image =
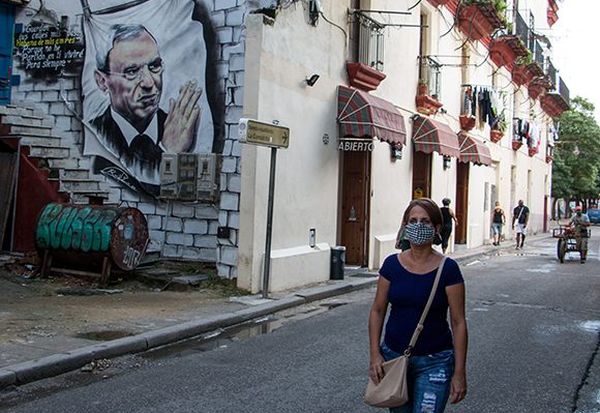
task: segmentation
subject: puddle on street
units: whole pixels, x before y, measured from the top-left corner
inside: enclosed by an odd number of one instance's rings
[[[80,338],[85,339],[97,341],[108,341],[122,338],[132,336],[133,334],[132,332],[121,330],[106,330],[102,331],[94,331],[82,333],[75,335],[76,338]]]
[[[290,314],[277,316],[271,315],[233,326],[217,330],[192,338],[144,352],[138,355],[146,359],[157,360],[172,356],[179,357],[226,347],[231,343],[274,332],[288,322],[302,320],[347,304],[344,302],[329,302],[303,308],[301,311],[296,310]]]
[[[579,324],[580,328],[586,331],[591,332],[593,333],[600,332],[600,321],[596,320],[591,320]]]

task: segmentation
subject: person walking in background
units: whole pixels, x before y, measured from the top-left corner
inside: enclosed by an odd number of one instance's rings
[[[384,377],[382,362],[399,357],[408,349],[410,354],[407,378],[408,382],[409,400],[405,405],[389,409],[393,413],[411,413],[422,412],[443,413],[448,399],[455,404],[464,399],[467,391],[466,372],[466,362],[468,335],[465,314],[465,290],[463,277],[457,262],[440,254],[432,248],[436,233],[442,229],[442,213],[436,203],[430,199],[420,198],[412,201],[404,212],[402,223],[404,238],[410,242],[410,249],[387,257],[380,270],[375,298],[369,316],[370,363],[369,376],[376,384]],[[413,333],[428,300],[439,267],[443,262],[442,273],[432,305],[424,323],[421,335],[413,348],[408,348]],[[391,311],[386,323],[384,341],[380,341],[389,303]],[[451,330],[448,324],[448,309],[450,313]]]
[[[523,248],[524,242],[526,235],[526,228],[528,223],[529,217],[529,208],[525,206],[523,200],[518,200],[518,206],[514,208],[513,213],[512,225],[512,229],[516,231],[516,249],[518,250]],[[516,221],[516,227],[514,226]]]
[[[455,215],[453,211],[449,206],[451,202],[449,198],[444,198],[442,201],[443,206],[440,208],[442,215],[443,223],[442,228],[440,232],[442,244],[442,250],[445,255],[448,247],[448,242],[452,232],[454,224],[459,225]]]
[[[495,202],[495,207],[492,214],[492,220],[493,242],[493,246],[499,246],[502,238],[502,230],[503,226],[506,222],[505,214],[498,201]]]

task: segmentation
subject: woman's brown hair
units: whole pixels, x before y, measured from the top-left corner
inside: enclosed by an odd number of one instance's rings
[[[414,207],[419,206],[424,209],[427,213],[430,219],[433,226],[438,231],[443,224],[443,220],[441,211],[438,205],[432,199],[426,198],[419,198],[411,201],[405,211],[403,217],[402,222],[402,226],[407,225],[409,217],[411,211]]]

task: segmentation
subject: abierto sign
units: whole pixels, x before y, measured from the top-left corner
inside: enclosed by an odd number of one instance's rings
[[[338,146],[338,150],[347,152],[354,151],[373,151],[374,144],[372,139],[345,139],[343,138],[339,140]]]
[[[279,148],[288,148],[289,144],[289,139],[290,133],[289,128],[285,127],[261,122],[246,118],[241,118],[239,124],[239,141],[244,143]]]

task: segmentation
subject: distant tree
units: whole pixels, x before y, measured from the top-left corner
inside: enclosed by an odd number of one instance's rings
[[[597,199],[600,192],[600,181],[599,177],[600,169],[600,127],[594,117],[595,106],[583,97],[575,97],[571,102],[571,109],[563,113],[560,118],[560,139],[555,148],[553,167],[552,194],[555,199],[564,198],[566,202],[570,199],[582,200],[589,206],[589,201]]]

